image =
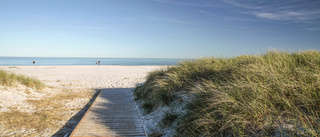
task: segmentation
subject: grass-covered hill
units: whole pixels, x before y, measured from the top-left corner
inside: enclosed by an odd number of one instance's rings
[[[179,117],[175,116],[175,120],[179,121],[176,130],[179,136],[268,136],[280,136],[284,135],[301,136],[320,136],[320,51],[286,52],[270,51],[262,55],[246,55],[228,59],[222,58],[205,58],[192,61],[185,61],[176,66],[171,67],[150,73],[145,84],[136,88],[134,93],[137,99],[142,99],[142,106],[147,112],[151,112],[161,105],[168,105],[174,101],[184,99],[178,94],[187,92],[193,96],[193,100],[183,100],[188,102],[186,113]]]

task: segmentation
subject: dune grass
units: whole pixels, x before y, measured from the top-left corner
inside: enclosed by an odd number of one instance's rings
[[[4,126],[6,132],[18,131],[23,129],[28,130],[34,130],[37,132],[31,134],[21,133],[17,132],[14,136],[39,136],[41,132],[49,129],[51,130],[55,130],[63,126],[61,122],[66,120],[66,117],[70,117],[69,112],[74,108],[68,108],[64,103],[69,102],[75,99],[83,98],[87,98],[93,96],[93,92],[88,89],[83,89],[83,91],[79,91],[75,92],[71,90],[55,91],[59,92],[54,95],[50,94],[40,99],[27,99],[26,102],[31,105],[35,107],[33,112],[23,112],[19,110],[13,106],[9,108],[8,107],[9,111],[3,112],[0,113],[0,124]],[[4,71],[5,70],[0,70],[0,85],[7,86],[15,86],[21,84],[38,90],[42,90],[45,86],[41,81],[34,78],[27,77],[22,75],[18,75]],[[30,94],[30,91],[26,90],[25,93]],[[81,110],[81,108],[76,108],[77,111]]]
[[[33,129],[39,133],[45,131],[43,130],[52,129],[56,130],[56,129],[61,127],[61,121],[66,120],[67,115],[62,112],[69,112],[71,108],[67,108],[63,102],[68,100],[71,101],[78,98],[86,98],[93,95],[93,92],[89,92],[85,90],[81,92],[63,91],[63,93],[58,94],[51,96],[45,97],[39,100],[34,100],[32,99],[26,100],[28,103],[36,107],[34,112],[29,113],[27,112],[22,112],[14,108],[11,108],[10,111],[0,113],[0,124],[4,124],[8,131],[18,130],[25,129]],[[25,136],[27,135],[21,134],[17,134],[17,136]],[[81,108],[76,109],[81,111]],[[32,134],[30,136],[37,136]]]
[[[170,67],[150,73],[145,84],[136,88],[135,93],[136,99],[142,99],[143,103],[147,103],[145,108],[148,112],[152,112],[157,106],[170,104],[173,101],[179,99],[178,93],[186,92],[195,96],[186,107],[188,111],[180,120],[177,130],[180,136],[226,136],[230,135],[239,136],[270,136],[277,135],[320,136],[320,51],[288,52],[270,51],[262,55],[246,55],[228,59],[226,58],[204,58],[193,61],[186,61],[179,64],[178,66]]]
[[[45,87],[45,86],[41,81],[34,78],[23,76],[25,75],[19,75],[2,70],[0,70],[0,85],[7,86],[13,86],[17,84],[21,84],[26,86],[28,87],[35,88],[39,90]]]

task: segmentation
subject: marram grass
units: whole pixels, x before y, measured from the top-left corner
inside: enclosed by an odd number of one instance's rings
[[[146,109],[150,112],[159,105],[167,105],[174,100],[178,99],[176,94],[182,92],[188,92],[194,96],[187,106],[188,112],[180,121],[177,130],[180,136],[276,136],[288,135],[293,136],[320,136],[320,51],[286,52],[270,51],[262,55],[246,55],[228,59],[220,58],[204,58],[193,61],[186,61],[181,63],[177,66],[167,68],[150,73],[145,84],[136,88],[135,92],[136,98],[149,103]]]
[[[13,86],[17,84],[21,84],[32,88],[41,89],[46,86],[42,83],[42,82],[37,79],[29,77],[27,77],[23,75],[19,75],[2,70],[0,70],[0,85],[7,86]]]

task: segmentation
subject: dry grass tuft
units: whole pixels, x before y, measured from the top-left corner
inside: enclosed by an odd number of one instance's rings
[[[0,85],[7,86],[13,86],[19,84],[25,85],[25,86],[38,89],[39,90],[43,89],[45,86],[41,81],[34,78],[28,77],[21,75],[19,75],[7,72],[3,70],[0,70]]]
[[[66,91],[63,93],[52,96],[43,98],[39,100],[27,100],[27,102],[35,106],[36,106],[36,108],[35,112],[29,113],[25,112],[21,112],[15,109],[11,109],[11,111],[7,112],[0,113],[0,119],[1,119],[0,123],[6,126],[6,128],[10,129],[11,130],[18,130],[22,128],[30,129],[34,129],[38,132],[45,131],[43,130],[49,129],[47,128],[53,129],[61,127],[60,122],[60,121],[65,120],[65,116],[60,112],[68,111],[69,109],[70,108],[65,108],[63,103],[61,103],[62,101],[67,100],[71,100],[78,98],[83,98],[94,95],[92,94],[94,93],[86,92],[76,92]]]
[[[88,98],[93,96],[93,92],[89,92],[89,89],[84,89],[86,90],[75,92],[69,90],[63,91],[54,95],[48,95],[45,97],[38,100],[34,99],[25,100],[26,102],[36,107],[31,113],[26,112],[22,112],[14,108],[9,108],[12,110],[5,112],[0,112],[0,125],[4,126],[5,130],[1,131],[11,132],[11,131],[15,133],[14,137],[15,136],[38,136],[44,131],[56,130],[56,129],[61,127],[63,123],[60,122],[66,120],[66,116],[64,112],[67,112],[75,108],[66,108],[64,102],[71,101],[78,98]],[[25,85],[23,86],[34,88],[38,90],[43,90],[46,86],[40,81],[34,78],[27,77],[22,75],[18,75],[1,70],[0,71],[0,85],[7,86],[16,86],[20,84]],[[21,129],[32,130],[37,130],[34,132],[27,133],[21,132],[20,134]],[[30,94],[32,93],[26,89],[25,94]],[[52,86],[48,88],[53,88]]]
[[[36,129],[38,132],[43,130],[47,128],[56,128],[59,126],[54,123],[63,120],[63,116],[55,115],[57,113],[53,110],[44,109],[33,113],[21,112],[17,110],[12,110],[8,112],[6,112],[0,113],[0,118],[2,119],[1,124],[3,124],[8,128],[11,130],[19,129],[23,128],[32,129]]]

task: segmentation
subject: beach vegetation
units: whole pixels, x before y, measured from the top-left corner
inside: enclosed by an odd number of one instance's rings
[[[164,115],[161,121],[165,127],[167,127],[171,125],[172,123],[173,122],[177,119],[179,114],[177,113],[173,110],[168,110],[164,112]]]
[[[0,120],[1,118],[0,124],[3,124],[8,129],[7,131],[15,130],[24,128],[25,129],[33,129],[37,131],[37,132],[41,132],[47,129],[56,129],[62,126],[61,121],[65,120],[66,115],[62,112],[67,112],[71,109],[65,106],[65,101],[71,101],[78,98],[86,98],[94,93],[86,91],[81,92],[63,91],[63,93],[48,96],[38,100],[32,99],[25,100],[30,104],[35,107],[34,112],[22,112],[14,108],[10,108],[10,110],[6,112],[0,112]],[[81,111],[81,108],[77,109]]]
[[[245,55],[232,58],[218,58],[210,57],[186,61],[182,62],[178,65],[153,72],[148,75],[147,80],[143,85],[137,87],[134,92],[136,98],[148,103],[149,106],[153,106],[152,110],[161,105],[167,105],[176,100],[183,99],[176,95],[183,92],[193,95],[193,99],[187,100],[186,112],[179,120],[176,130],[179,136],[283,136],[320,136],[320,51],[300,51],[296,52],[272,51],[268,51],[267,53],[259,55]],[[163,121],[171,121],[174,117],[167,113]]]
[[[147,100],[142,103],[142,108],[143,108],[145,112],[149,113],[152,112],[153,108],[154,108],[154,104]]]
[[[29,77],[22,75],[20,75],[12,73],[2,70],[0,70],[0,85],[7,86],[14,86],[18,84],[20,84],[24,85],[28,87],[34,88],[39,90],[45,87],[45,84],[39,80],[35,78]]]
[[[29,94],[31,94],[31,91],[27,90],[25,90],[24,93]]]

